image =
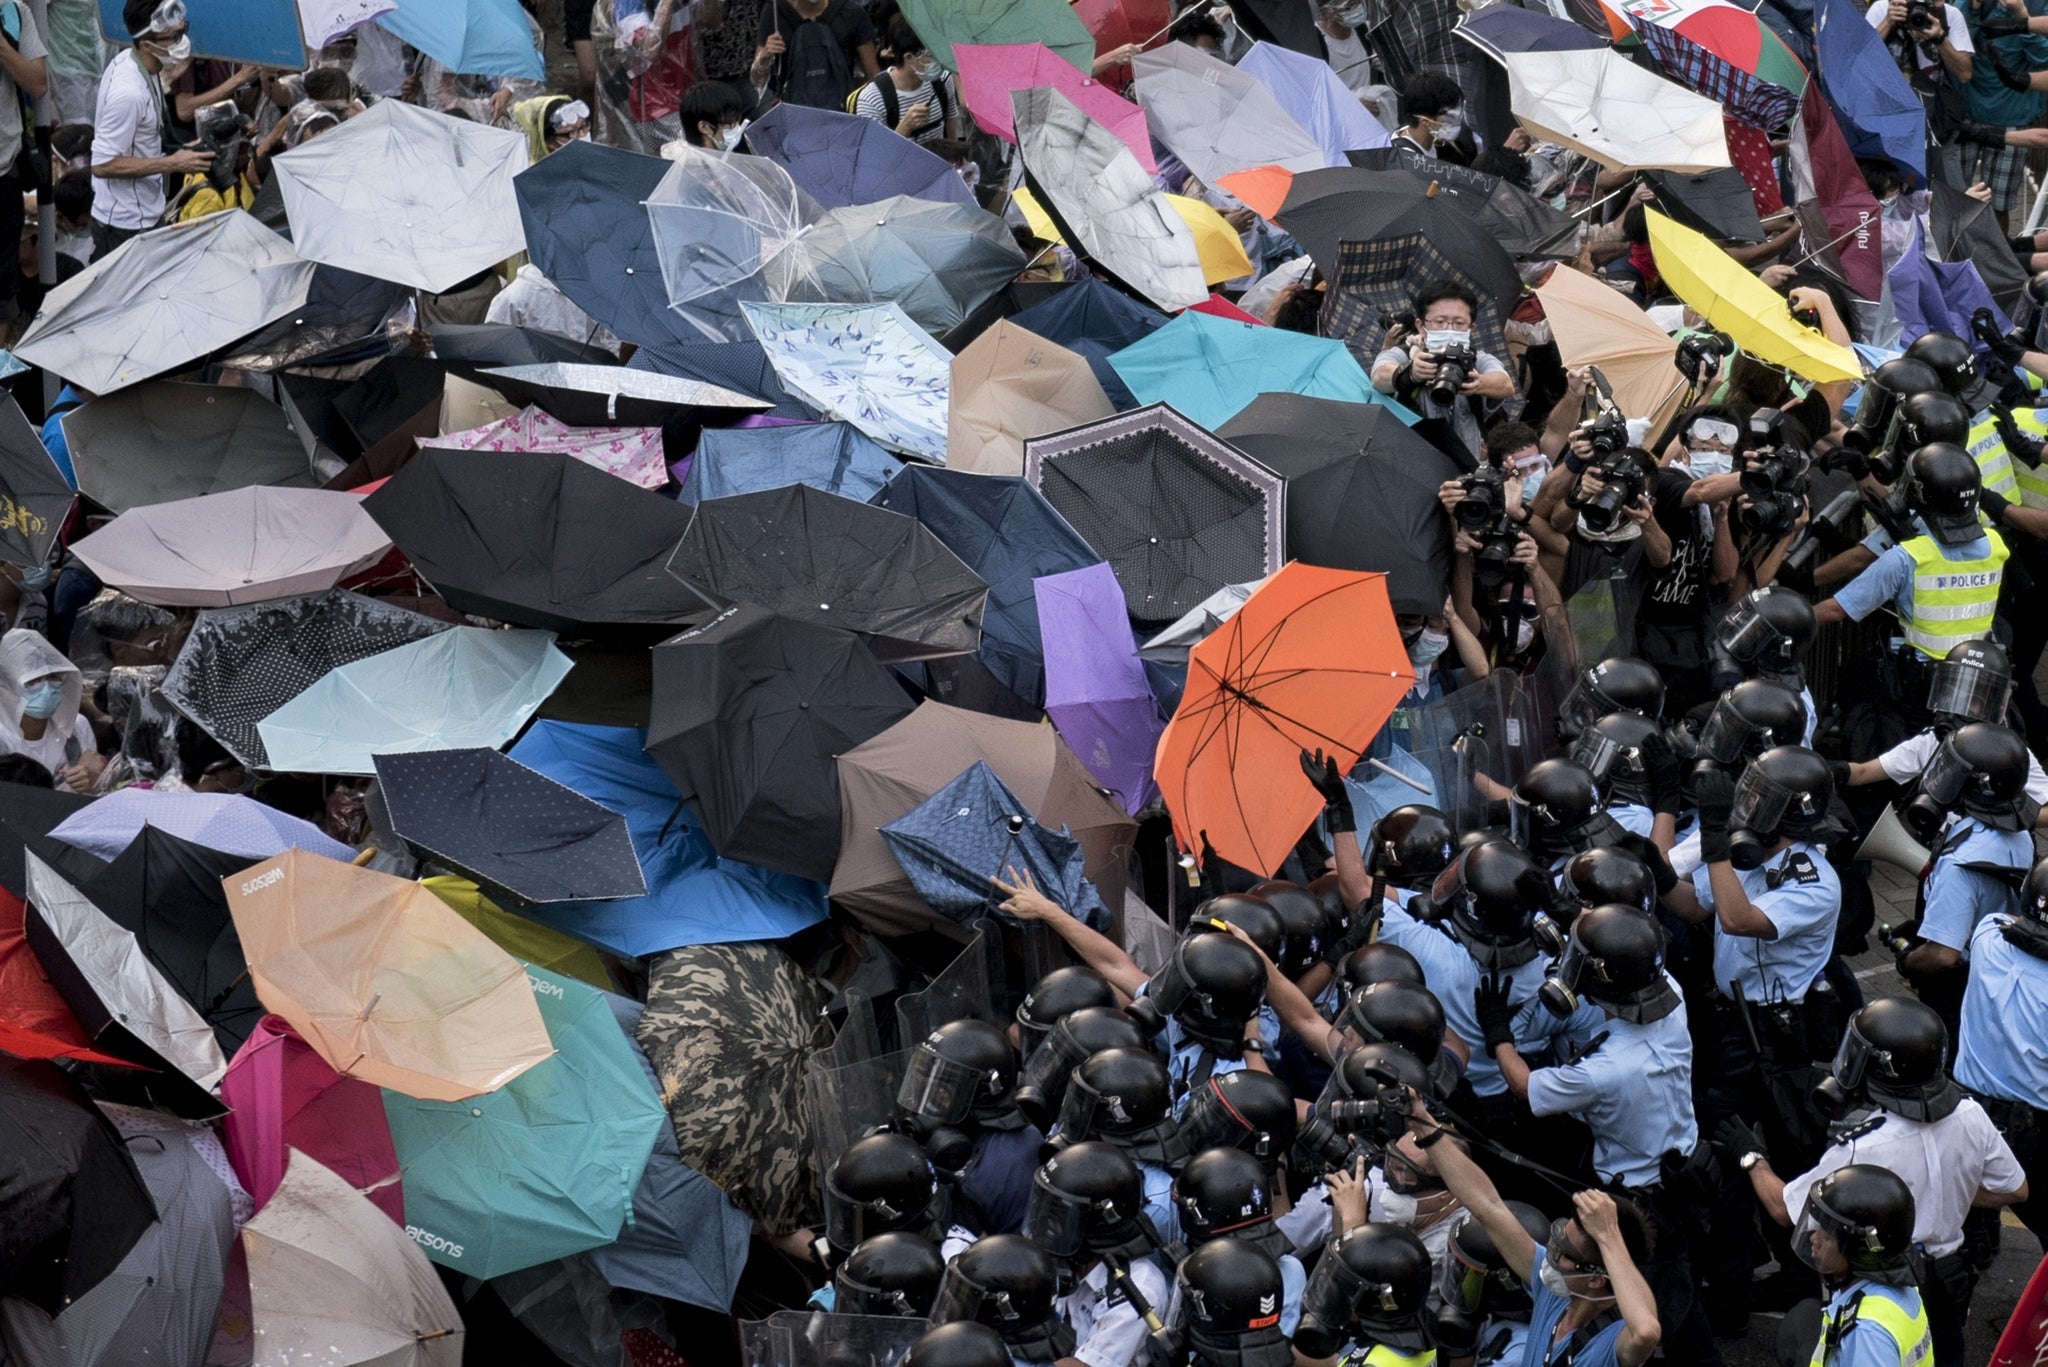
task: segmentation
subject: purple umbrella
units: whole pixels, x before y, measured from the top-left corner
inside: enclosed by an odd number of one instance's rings
[[[1045,656],[1046,710],[1059,732],[1097,781],[1135,816],[1157,792],[1152,776],[1153,755],[1163,726],[1138,656],[1122,589],[1108,563],[1098,564],[1033,580]]]

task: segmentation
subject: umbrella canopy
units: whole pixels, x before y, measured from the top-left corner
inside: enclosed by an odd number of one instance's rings
[[[763,283],[755,278],[802,235],[815,209],[782,166],[764,157],[708,151],[678,142],[672,164],[645,202],[669,303],[674,306],[754,280],[753,298],[762,298]]]
[[[1212,186],[1224,175],[1256,166],[1276,165],[1298,173],[1330,164],[1323,148],[1290,115],[1266,84],[1187,43],[1169,42],[1138,55],[1133,61],[1135,97],[1146,113],[1152,133],[1196,176]]]
[[[392,0],[391,11],[377,16],[376,23],[454,73],[545,80],[545,71],[525,13],[515,0]]]
[[[1208,283],[1218,284],[1252,275],[1254,270],[1239,236],[1218,211],[1202,201],[1179,195],[1166,194],[1162,198],[1182,218],[1195,238],[1198,257]],[[1031,233],[1041,241],[1065,244],[1064,232],[1027,187],[1019,187],[1012,192],[1012,205],[1021,212]]]
[[[1568,367],[1596,366],[1609,382],[1617,406],[1630,418],[1656,418],[1679,397],[1684,382],[1674,363],[1676,347],[1672,338],[1626,296],[1577,270],[1555,269],[1536,291],[1541,300],[1563,363]]]
[[[1414,420],[1406,408],[1378,394],[1358,361],[1341,341],[1268,328],[1189,311],[1109,359],[1134,397],[1142,404],[1168,404],[1203,427],[1217,429],[1261,394],[1279,392],[1385,406],[1405,420]]]
[[[1164,403],[1027,443],[1025,476],[1115,570],[1134,619],[1164,623],[1177,618],[1222,585],[1273,572],[1284,559],[1284,482]]]
[[[360,497],[349,493],[255,486],[204,497],[133,508],[74,544],[71,549],[102,582],[141,601],[164,606],[221,607],[325,590],[378,562],[391,549],[390,539],[362,512]]]
[[[44,565],[74,502],[74,491],[45,448],[35,427],[29,423],[11,396],[0,400],[0,560],[26,567]]]
[[[718,854],[821,881],[829,878],[838,850],[821,833],[838,829],[840,815],[833,758],[908,716],[913,707],[903,689],[851,630],[777,613],[746,602],[659,645],[654,652],[655,697],[646,747],[682,791],[690,795]]]
[[[501,746],[512,739],[572,667],[568,657],[555,648],[551,632],[459,627],[338,667],[257,723],[271,766],[288,772],[371,775],[376,755]]]
[[[1703,236],[1652,210],[1645,217],[1658,270],[1668,288],[1711,325],[1727,333],[1739,347],[1762,360],[1782,366],[1816,383],[1862,379],[1862,366],[1852,349],[1793,319],[1787,302]]]
[[[1134,817],[1156,796],[1150,766],[1161,723],[1156,702],[1139,661],[1120,586],[1110,566],[1099,564],[1038,579],[1035,584],[1039,621],[1046,647],[1046,711],[1062,736],[1103,787],[1116,796]]]
[[[2010,313],[2020,310],[2028,275],[2010,251],[2000,252],[1992,248],[2002,240],[1997,217],[1988,204],[1971,197],[1965,191],[1938,180],[1930,183],[1931,205],[1928,222],[1930,244],[1943,262],[1974,264],[1998,306]]]
[[[1210,635],[1239,610],[1264,580],[1225,586],[1175,622],[1146,641],[1138,650],[1138,658],[1149,663],[1186,668],[1190,648]]]
[[[1890,159],[1910,186],[1927,186],[1927,111],[1883,39],[1864,18],[1864,7],[1849,0],[1820,0],[1815,6],[1814,46],[1817,76],[1852,152],[1857,158]]]
[[[868,304],[896,301],[916,324],[939,335],[960,323],[982,301],[1025,268],[1025,255],[1002,220],[976,206],[938,203],[900,196],[872,203],[829,210],[770,267],[773,297],[785,302]]]
[[[1058,224],[1064,239],[1126,285],[1164,309],[1184,308],[1207,297],[1207,285],[1194,235],[1183,219],[1154,188],[1154,182],[1119,139],[1056,89],[1038,88],[1013,93],[1013,109],[1021,157],[1039,200]]]
[[[421,878],[420,883],[516,959],[604,988],[614,985],[601,953],[591,945],[541,923],[504,910],[483,893],[474,881],[451,874],[437,874]]]
[[[825,210],[901,196],[972,205],[973,194],[945,159],[873,119],[781,102],[747,125],[747,144],[756,153],[784,167],[796,184]],[[938,38],[920,27],[917,32],[937,51]]]
[[[121,1068],[133,1068],[141,1066],[92,1049],[79,1040],[69,1037],[78,1032],[68,1009],[58,996],[55,1004],[72,1023],[73,1029],[56,1034],[44,1033],[0,1020],[0,1052],[24,1060],[45,1060],[66,1059]],[[40,1008],[44,1004],[39,1001],[35,1004]]]
[[[550,1057],[551,1043],[520,964],[416,883],[294,850],[223,880],[259,997],[340,1074],[430,1099],[457,1100],[497,1089]]]
[[[1510,54],[1605,49],[1607,40],[1574,22],[1543,9],[1529,9],[1513,3],[1489,3],[1463,15],[1453,33],[1501,63]]]
[[[1030,332],[1074,350],[1086,360],[1105,393],[1119,410],[1138,405],[1107,358],[1168,323],[1168,315],[1151,309],[1099,280],[1089,279],[1016,313],[1011,321]]]
[[[94,393],[103,395],[181,367],[291,313],[306,301],[314,266],[294,253],[291,245],[238,209],[139,234],[50,291],[40,311],[12,350],[22,361],[45,368]]]
[[[432,333],[434,353],[437,358],[481,365],[509,366],[551,363],[607,364],[617,359],[609,351],[593,342],[536,327],[498,323],[468,324],[435,323]]]
[[[1097,52],[1106,54],[1126,45],[1142,46],[1156,39],[1175,17],[1169,0],[1076,0],[1073,10],[1096,41]],[[1119,90],[1129,81],[1124,62],[1112,67],[1112,80]]]
[[[1279,215],[1279,224],[1298,239],[1330,277],[1336,273],[1343,241],[1375,242],[1411,233],[1422,235],[1455,259],[1488,299],[1508,302],[1520,297],[1521,283],[1510,255],[1477,220],[1404,176],[1394,177],[1347,166],[1296,175]],[[1390,181],[1401,190],[1412,190],[1413,194],[1387,193]]]
[[[1472,332],[1475,348],[1500,356],[1508,354],[1503,321],[1514,297],[1496,299],[1452,256],[1434,244],[1424,232],[1409,232],[1372,241],[1342,242],[1319,321],[1320,330],[1328,337],[1342,340],[1355,356],[1372,358],[1386,335],[1388,319],[1410,312],[1419,282],[1443,281],[1462,285],[1481,301]]]
[[[714,412],[731,416],[768,407],[767,402],[710,384],[609,365],[549,364],[485,369],[477,378],[518,402],[535,405],[565,423],[582,426],[612,424],[657,425],[679,416],[700,417]]]
[[[338,666],[449,629],[449,624],[350,593],[335,591],[237,608],[202,611],[163,684],[164,697],[250,768],[270,767],[257,723]]]
[[[1013,475],[1022,471],[1024,440],[1109,416],[1116,411],[1080,355],[1034,334],[1008,320],[1000,320],[955,357],[952,364],[947,456],[949,468],[975,473]]]
[[[1037,42],[1009,44],[960,44],[955,49],[960,97],[980,129],[1013,145],[1018,142],[1012,94],[1044,86],[1052,86],[1125,145],[1149,176],[1158,170],[1143,110]]]
[[[785,389],[827,416],[849,422],[885,448],[943,464],[951,357],[894,302],[864,306],[809,304],[743,304],[744,315]]]
[[[385,1109],[394,1147],[407,1180],[406,1223],[433,1262],[485,1279],[613,1242],[630,1210],[632,1196],[666,1116],[635,1051],[615,1020],[605,994],[577,980],[530,966],[524,970],[556,1053],[488,1095],[455,1101],[420,1099],[386,1090]]]
[[[1235,69],[1262,84],[1281,108],[1321,148],[1326,166],[1343,166],[1347,151],[1387,147],[1390,139],[1386,126],[1373,116],[1319,53],[1304,53],[1272,41],[1259,41],[1239,60]]]
[[[0,1244],[0,1269],[9,1293],[54,1315],[80,1300],[112,1273],[157,1220],[157,1209],[126,1143],[97,1107],[53,1063],[0,1057],[0,1153],[6,1153],[6,1181],[0,1183],[0,1224],[8,1235]]]
[[[1513,113],[1530,135],[1568,147],[1612,170],[1658,168],[1690,173],[1730,167],[1720,105],[1635,64],[1610,49],[1513,53],[1505,57]]]
[[[865,501],[905,465],[849,424],[833,422],[773,427],[706,429],[678,497],[689,504],[793,484],[804,484]]]
[[[396,833],[418,857],[457,869],[507,906],[645,896],[647,887],[622,816],[491,748],[449,748],[410,754],[379,754],[375,760],[376,775]]]
[[[1437,616],[1448,590],[1450,564],[1445,516],[1437,495],[1441,484],[1460,475],[1456,463],[1379,408],[1286,394],[1262,394],[1217,434],[1287,480],[1287,542],[1290,559],[1328,568],[1383,571],[1396,612]]]
[[[930,910],[891,853],[879,829],[916,807],[976,762],[984,759],[1043,827],[1068,829],[1083,847],[1086,875],[1109,907],[1123,904],[1124,867],[1137,827],[1120,805],[1099,790],[1092,776],[1049,724],[1005,720],[925,701],[909,718],[839,757],[838,774],[842,805],[841,848],[830,896],[875,933],[896,934],[935,928],[964,941],[964,928]]]
[[[1789,122],[1796,113],[1807,84],[1807,71],[1782,40],[1754,12],[1723,0],[1676,0],[1633,15],[1635,33],[1652,56],[1677,82],[1723,105],[1729,115],[1760,129],[1775,129]]]
[[[561,453],[646,489],[662,489],[669,481],[664,444],[659,426],[613,426],[575,427],[560,421],[531,404],[517,413],[472,427],[421,440],[421,445],[455,449]]]
[[[801,484],[700,503],[668,569],[709,606],[721,608],[744,600],[798,619],[859,633],[883,661],[896,662],[970,653],[978,646],[987,585],[916,520]]]
[[[512,179],[528,165],[523,135],[451,117],[397,100],[384,100],[318,138],[277,156],[272,163],[292,223],[294,248],[302,257],[438,293],[526,249]]]
[[[304,449],[282,409],[248,389],[155,380],[88,403],[63,415],[61,423],[82,493],[116,512],[257,485],[311,487],[316,481]]]
[[[1740,172],[1732,169],[1689,175],[1660,171],[1645,172],[1645,178],[1656,192],[1658,207],[1680,222],[1717,239],[1740,244],[1761,243],[1766,237],[1750,188]]]
[[[757,942],[694,946],[664,955],[650,964],[646,1006],[635,1035],[657,1077],[660,1097],[668,1104],[680,1159],[724,1191],[735,1206],[775,1234],[815,1225],[820,1214],[817,1175],[811,1161],[817,1120],[805,1102],[806,1065],[831,1042],[823,995],[815,981],[776,945]]]
[[[1514,257],[1564,257],[1574,253],[1580,223],[1509,181],[1406,149],[1389,147],[1347,154],[1351,163],[1362,168],[1401,170],[1426,191],[1434,186],[1434,197],[1474,220],[1489,238]]]
[[[289,365],[342,364],[385,354],[390,346],[390,325],[411,306],[410,292],[395,283],[316,263],[303,304],[239,341],[217,358],[220,366],[274,373]],[[277,200],[281,222],[264,225],[283,230],[281,198]],[[275,196],[274,181],[265,184],[264,194]]]
[[[1011,868],[1028,873],[1038,888],[1077,919],[1099,931],[1108,928],[1111,915],[1094,888],[1084,878],[1081,846],[1066,832],[1051,830],[1030,819],[1024,802],[1000,780],[985,760],[977,762],[911,811],[880,828],[883,840],[931,909],[966,928],[990,913],[1003,896],[989,881]]]
[[[706,834],[687,813],[681,795],[646,749],[646,732],[631,728],[544,721],[535,724],[512,750],[511,757],[622,815],[651,892],[646,897],[596,902],[539,905],[526,910],[525,915],[625,957],[642,957],[680,946],[738,940],[783,938],[825,918],[824,890],[816,883],[716,855]]]
[[[930,51],[947,69],[957,69],[956,44],[994,45],[1039,42],[1083,73],[1089,70],[1096,54],[1096,40],[1072,6],[1059,0],[914,0],[903,12]]]
[[[1982,313],[1999,333],[2011,327],[2010,321],[1994,302],[1975,264],[1969,261],[1935,262],[1922,249],[1916,228],[1914,243],[1888,271],[1887,286],[1899,326],[1899,342],[1908,345],[1929,332],[1942,331],[1972,339],[1981,361],[1988,351],[1972,334],[1972,319]]]
[[[455,1308],[419,1245],[348,1182],[304,1153],[294,1150],[273,1197],[242,1230],[248,1262],[254,1330],[269,1357],[285,1362],[315,1360],[341,1367],[461,1367],[463,1330]]]
[[[593,626],[674,623],[686,619],[694,603],[661,569],[689,522],[689,512],[672,501],[561,454],[478,452],[426,449],[364,502],[364,508],[455,610],[569,633]]]
[[[1340,770],[1350,768],[1415,681],[1381,575],[1340,571],[1293,563],[1269,579],[1230,620],[1190,651],[1187,690],[1160,740],[1155,770],[1182,849],[1201,850],[1206,842],[1222,858],[1266,876],[1279,867],[1314,817],[1321,798],[1302,776],[1297,756],[1303,747],[1335,754]]]
[[[760,343],[750,337],[744,340],[728,342],[698,341],[641,346],[627,367],[700,380],[763,399],[772,405],[762,417],[806,421],[818,415],[784,390]]]

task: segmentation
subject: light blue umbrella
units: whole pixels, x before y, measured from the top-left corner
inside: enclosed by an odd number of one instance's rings
[[[216,851],[257,861],[271,858],[292,847],[346,861],[356,853],[308,822],[242,795],[182,792],[128,786],[82,807],[49,832],[54,838],[105,860],[114,861],[146,825]]]
[[[517,0],[396,0],[395,10],[377,17],[375,22],[454,73],[545,80],[546,74],[535,34]]]
[[[1342,342],[1187,310],[1144,338],[1111,355],[1109,362],[1140,405],[1164,402],[1214,432],[1263,393],[1289,393],[1354,402],[1380,403],[1396,411],[1411,426],[1417,415],[1377,391],[1354,356]]]
[[[460,627],[339,667],[257,723],[272,769],[290,772],[368,775],[374,773],[373,755],[475,747],[496,748],[509,742],[572,668],[572,661],[555,646],[553,632]]]
[[[871,498],[905,464],[848,423],[831,422],[771,427],[705,429],[680,492],[681,501],[689,503],[794,484],[805,484],[863,502]]]
[[[1322,148],[1330,166],[1347,166],[1346,151],[1386,147],[1391,140],[1385,127],[1342,82],[1328,62],[1271,42],[1259,41],[1237,63],[1235,68],[1258,81]]]
[[[848,421],[884,447],[941,464],[945,461],[952,356],[894,303],[855,306],[745,303],[740,306],[784,388],[828,417]]]
[[[405,1177],[407,1229],[432,1261],[484,1279],[612,1243],[620,1232],[654,1145],[669,1119],[640,1055],[615,1020],[607,995],[578,980],[527,965],[528,980],[556,1053],[495,1091],[452,1102],[422,1100],[386,1089],[382,1095],[394,1149]]]

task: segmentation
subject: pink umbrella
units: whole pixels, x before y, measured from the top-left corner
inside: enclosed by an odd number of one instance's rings
[[[1158,173],[1144,112],[1102,83],[1084,74],[1040,43],[989,45],[955,45],[961,97],[981,129],[1013,144],[1017,141],[1011,99],[1012,92],[1050,85],[1068,97],[1084,113],[1107,128],[1132,151],[1148,174]]]

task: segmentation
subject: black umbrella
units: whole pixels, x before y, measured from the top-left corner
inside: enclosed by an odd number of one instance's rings
[[[1998,306],[2010,315],[2015,313],[2028,283],[2027,273],[2006,243],[1990,205],[1936,178],[1931,181],[1930,246],[1944,262],[1973,261]]]
[[[1506,309],[1513,307],[1514,295],[1502,300],[1490,295],[1475,277],[1424,232],[1413,232],[1370,242],[1346,241],[1341,246],[1319,321],[1321,334],[1342,340],[1367,367],[1379,349],[1391,319],[1412,311],[1417,288],[1427,282],[1454,282],[1469,288],[1481,302],[1472,332],[1475,347],[1501,358],[1508,354],[1504,326]]]
[[[1658,207],[1677,220],[1712,238],[1743,245],[1764,242],[1766,235],[1748,184],[1739,171],[1724,168],[1704,173],[1688,174],[1658,170],[1643,172],[1656,194]]]
[[[1033,281],[1020,279],[1010,283],[985,300],[958,325],[947,331],[942,344],[956,356],[998,321],[1010,318],[1070,287],[1073,281]]]
[[[668,567],[703,603],[720,609],[736,602],[753,603],[798,619],[849,630],[866,637],[877,658],[891,663],[971,653],[978,647],[988,585],[917,520],[802,484],[703,501]]]
[[[565,423],[578,426],[623,425],[660,425],[674,418],[737,417],[771,407],[769,401],[698,380],[682,379],[613,365],[551,364],[487,368],[476,377],[518,403],[536,405]]]
[[[1387,147],[1345,153],[1353,166],[1374,170],[1398,170],[1416,181],[1425,191],[1434,184],[1437,197],[1474,220],[1513,257],[1562,258],[1575,254],[1580,222],[1502,178],[1401,148]]]
[[[17,783],[0,783],[0,888],[25,901],[27,889],[23,850],[31,849],[69,878],[81,879],[105,866],[103,861],[62,842],[48,838],[50,831],[94,800],[62,790]]]
[[[615,727],[646,728],[651,708],[651,645],[605,641],[556,643],[573,662],[571,671],[542,704],[537,715],[541,718]]]
[[[1437,615],[1444,603],[1449,569],[1448,537],[1438,488],[1461,473],[1453,461],[1413,432],[1386,407],[1272,392],[1260,396],[1222,427],[1217,434],[1287,480],[1287,546],[1289,558],[1328,568],[1386,572],[1395,612]]]
[[[281,408],[246,388],[151,380],[93,400],[64,415],[61,421],[81,492],[114,512],[256,485],[311,487],[316,483],[306,452]]]
[[[362,446],[335,406],[339,398],[350,390],[352,382],[283,371],[275,376],[280,401],[310,460],[317,462],[322,449],[341,462],[355,461],[363,454]]]
[[[663,572],[663,566],[690,522],[690,509],[566,455],[427,449],[364,501],[364,507],[450,605],[461,612],[568,633],[592,626],[684,622],[701,609],[699,600]]]
[[[95,1105],[55,1065],[0,1056],[0,1286],[54,1316],[109,1275],[156,1220],[156,1208],[123,1139]]]
[[[552,363],[612,365],[617,361],[606,349],[584,340],[536,328],[503,324],[481,324],[473,325],[437,325],[431,332],[435,357],[471,365],[516,366]]]
[[[1352,242],[1374,242],[1416,233],[1426,238],[1457,262],[1485,296],[1509,305],[1521,294],[1521,282],[1506,248],[1473,218],[1439,197],[1388,193],[1389,176],[1346,166],[1296,174],[1276,219],[1316,261],[1326,277],[1334,279],[1340,263],[1340,245]],[[1403,175],[1399,184],[1413,184],[1413,178]]]
[[[316,265],[305,302],[290,314],[231,346],[218,359],[223,366],[267,372],[300,365],[336,365],[385,354],[391,346],[391,324],[411,300],[412,291],[395,283],[332,266]]]
[[[904,690],[854,633],[742,603],[654,650],[655,699],[646,747],[684,794],[692,796],[706,831],[719,855],[827,882],[837,859],[840,810],[835,758],[910,715],[912,704]]]
[[[732,342],[674,342],[639,347],[627,368],[685,379],[697,380],[769,402],[768,415],[811,421],[819,415],[785,390],[760,344],[752,340]]]
[[[1327,60],[1327,51],[1315,19],[1315,12],[1305,5],[1284,0],[1243,0],[1232,7],[1232,13],[1247,34],[1256,39],[1273,43],[1322,61]]]
[[[22,566],[45,565],[58,532],[70,512],[75,496],[38,436],[12,398],[0,394],[0,559]]]
[[[392,829],[419,858],[448,866],[477,883],[492,899],[507,907],[645,896],[647,887],[623,816],[493,749],[467,748],[372,757]]]
[[[1182,616],[1225,585],[1259,579],[1277,570],[1284,559],[1284,483],[1280,477],[1164,404],[1154,405],[1025,443],[1025,476],[1117,574],[1133,619],[1162,624]]]
[[[379,361],[334,400],[335,412],[347,425],[361,448],[366,451],[402,430],[416,436],[430,434],[438,428],[421,426],[428,417],[437,419],[448,367],[445,360],[394,354]]]

